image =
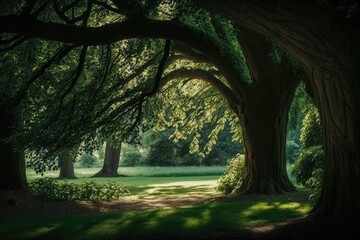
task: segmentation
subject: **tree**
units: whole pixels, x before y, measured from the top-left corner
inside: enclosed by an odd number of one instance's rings
[[[288,115],[290,107],[299,78],[294,70],[290,60],[283,57],[277,63],[271,53],[271,49],[272,45],[264,38],[255,33],[241,29],[239,35],[239,40],[244,51],[244,55],[246,59],[253,82],[252,89],[242,93],[243,97],[242,101],[235,110],[240,119],[243,131],[243,137],[245,149],[245,157],[246,175],[242,185],[238,191],[242,192],[256,193],[291,192],[295,189],[288,177],[286,171],[286,157],[285,152]]]
[[[96,157],[91,154],[87,153],[85,153],[80,156],[80,160],[79,161],[82,167],[86,168],[90,168],[94,166],[96,162]]]
[[[245,99],[247,93],[253,85],[246,83],[246,79],[242,79],[241,74],[242,69],[238,70],[236,64],[242,63],[240,58],[228,52],[235,47],[229,49],[223,46],[217,47],[218,41],[221,41],[221,37],[215,37],[215,41],[210,41],[204,45],[202,31],[195,31],[180,24],[175,24],[164,21],[143,21],[140,17],[141,29],[132,29],[142,34],[144,24],[153,31],[149,36],[160,30],[160,34],[167,34],[174,38],[206,52],[210,52],[210,62],[218,66],[224,76],[229,86],[226,85],[214,76],[203,71],[183,71],[180,75],[187,75],[193,78],[200,78],[213,84],[223,95],[237,114],[243,127],[256,121],[249,121],[245,118],[251,118],[249,112],[254,108],[250,105],[251,101]],[[262,136],[256,135],[260,132],[252,132],[249,126],[247,131],[243,132],[243,136],[246,150],[247,161],[246,161],[248,177],[245,178],[244,185],[239,192],[244,193],[248,192],[267,193],[289,191],[294,189],[286,176],[284,156],[284,131],[280,130],[280,135],[268,134],[272,137],[279,138],[274,141],[269,141],[279,144],[279,148],[275,146],[274,149],[282,149],[275,153],[273,159],[266,159],[266,156],[271,156],[271,154],[265,154],[258,159],[254,158],[254,152],[265,152],[261,150],[255,150],[256,147],[260,149],[265,145],[261,143]],[[215,35],[227,35],[223,28],[215,17],[209,26],[215,28]],[[260,164],[274,166],[274,171],[267,171],[273,173],[268,176],[264,173],[258,173],[255,171],[261,171],[262,167],[255,167]],[[83,40],[79,39],[75,40],[69,35],[64,37],[69,39],[64,41],[76,41],[81,44]],[[130,23],[134,26],[139,23],[137,18],[135,22],[131,17],[126,22]],[[280,120],[282,129],[286,129],[286,125],[287,119]],[[136,101],[143,103],[142,95]],[[274,123],[271,123],[268,129],[275,128]],[[222,52],[223,50],[227,51],[228,56],[224,56]],[[291,90],[289,94],[285,94],[287,98],[291,98]],[[246,41],[243,37],[242,44],[246,46]],[[157,28],[158,24],[164,25],[163,28]],[[252,68],[256,64],[263,64],[251,62]],[[108,41],[105,39],[99,39],[99,44],[102,41]],[[168,31],[165,33],[161,33],[164,28]],[[268,164],[267,161],[271,162],[275,160],[274,164]],[[251,71],[254,75],[256,67]],[[232,39],[227,39],[230,45]],[[157,91],[150,91],[151,95]],[[206,22],[203,25],[209,27]],[[154,84],[158,88],[160,84]],[[247,109],[245,114],[242,110]],[[257,119],[256,115],[251,117]],[[179,31],[184,34],[179,35]],[[119,38],[126,37],[120,35]],[[247,94],[249,99],[251,94]],[[258,114],[260,111],[254,110]],[[287,118],[287,113],[283,114]],[[284,112],[289,111],[285,108]],[[252,128],[256,131],[257,127]],[[192,37],[183,37],[187,35]],[[86,50],[85,46],[82,52]],[[64,16],[60,16],[63,20]],[[283,105],[279,103],[275,105]],[[260,94],[263,94],[259,89]],[[80,64],[83,65],[84,61]]]
[[[64,179],[75,179],[76,177],[74,171],[74,167],[73,162],[74,160],[70,152],[68,151],[63,151],[59,156],[59,167],[60,169],[59,178]]]
[[[306,2],[302,3],[279,1],[275,4],[264,4],[259,1],[252,2],[227,0],[220,3],[208,0],[204,1],[197,1],[200,5],[231,20],[236,24],[249,28],[269,38],[278,44],[303,65],[310,78],[308,85],[312,95],[319,110],[325,138],[325,162],[323,186],[320,198],[312,212],[313,216],[321,218],[335,218],[352,219],[360,214],[360,191],[357,184],[360,180],[360,156],[359,152],[360,142],[359,120],[360,115],[359,96],[360,92],[358,71],[359,67],[359,49],[357,44],[359,40],[358,14],[353,14],[354,18],[349,17],[346,21],[344,12],[336,12],[335,8],[320,6],[314,8],[314,3]],[[280,15],[283,21],[278,21]]]
[[[235,26],[243,26],[261,34],[278,44],[303,65],[310,79],[307,83],[320,113],[320,117],[323,124],[325,140],[325,156],[324,183],[320,199],[314,209],[313,216],[326,218],[333,217],[353,218],[359,215],[360,211],[359,201],[360,195],[357,185],[360,179],[360,155],[358,150],[360,145],[360,124],[358,120],[360,117],[359,94],[360,96],[359,77],[358,45],[359,39],[358,15],[354,14],[347,18],[345,14],[332,7],[323,6],[316,2],[278,1],[274,4],[261,1],[239,1],[229,0],[216,2],[209,0],[195,2],[207,9],[215,12],[232,21]],[[192,47],[210,54],[209,47],[210,41],[204,41],[201,35],[191,34],[173,22],[153,21],[145,18],[133,19],[96,28],[89,28],[56,23],[48,23],[30,18],[12,15],[0,17],[0,29],[4,32],[15,33],[52,40],[78,44],[105,44],[126,38],[139,37],[160,37],[182,41]],[[221,85],[217,85],[221,91],[226,91]],[[220,53],[217,63],[223,60]]]
[[[99,172],[94,175],[94,177],[115,177],[119,176],[118,172],[119,162],[120,160],[121,144],[120,145],[116,147],[111,144],[107,141],[106,145],[104,163],[102,168]]]
[[[9,139],[20,123],[20,120],[17,113],[13,111],[12,107],[5,106],[0,104],[0,142],[1,164],[2,166],[0,172],[0,190],[7,190],[20,189],[25,187],[27,183],[25,172],[25,158],[24,151],[17,146],[12,142]]]

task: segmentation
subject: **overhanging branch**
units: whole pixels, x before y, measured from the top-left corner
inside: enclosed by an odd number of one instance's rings
[[[209,72],[204,70],[198,69],[194,69],[180,68],[182,69],[175,70],[163,77],[162,81],[163,85],[172,80],[177,79],[200,79],[205,81],[209,83],[215,87],[223,96],[228,101],[231,106],[234,106],[239,103],[239,102],[236,96],[229,87],[228,87],[217,78]]]
[[[245,87],[240,74],[229,57],[223,55],[217,45],[208,39],[203,33],[190,28],[173,21],[167,21],[147,19],[143,18],[131,19],[119,22],[108,24],[98,27],[86,27],[39,21],[40,20],[19,16],[9,15],[0,17],[0,29],[5,32],[21,34],[30,37],[35,37],[47,40],[51,40],[69,43],[73,43],[79,45],[102,45],[120,41],[125,39],[138,38],[158,38],[169,39],[179,41],[190,47],[198,50],[210,58],[212,62],[223,69],[225,76],[233,87],[239,89]]]

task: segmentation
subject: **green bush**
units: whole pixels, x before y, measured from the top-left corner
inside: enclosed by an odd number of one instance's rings
[[[244,178],[245,174],[245,156],[240,154],[237,154],[235,158],[234,158],[230,161],[229,165],[225,171],[225,174],[218,179],[218,184],[216,188],[219,191],[223,192],[224,194],[228,194],[232,193],[238,188],[239,188]]]
[[[83,153],[85,154],[81,155],[80,160],[80,165],[85,168],[89,168],[94,167],[95,163],[96,165],[97,158],[91,154],[87,153]]]
[[[300,150],[300,146],[294,141],[292,140],[288,140],[286,143],[286,153],[287,159],[289,163],[294,163],[297,158],[298,158]]]
[[[108,201],[113,200],[119,199],[121,196],[125,196],[130,194],[126,187],[115,183],[97,184],[93,181],[82,184],[75,184],[67,182],[60,182],[54,179],[48,178],[41,178],[30,182],[30,186],[39,193],[39,196],[44,197],[55,200],[87,201],[96,202]]]
[[[305,149],[309,148],[313,146],[318,146],[323,144],[323,135],[318,111],[314,105],[307,113],[304,118],[302,125],[300,137],[300,140],[302,144],[302,147]]]
[[[313,172],[311,177],[307,180],[306,185],[310,188],[312,189],[312,193],[309,198],[310,201],[317,201],[318,197],[319,198],[321,190],[323,175],[323,170],[320,168],[319,168],[314,171]]]
[[[143,166],[145,162],[145,158],[143,154],[139,151],[137,149],[135,150],[130,150],[125,152],[122,157],[120,163],[120,165],[124,167],[128,167]]]
[[[303,150],[293,165],[292,172],[298,183],[299,183],[307,187],[310,187],[307,183],[311,176],[314,171],[322,167],[324,160],[324,152],[322,148],[322,146],[314,146]]]

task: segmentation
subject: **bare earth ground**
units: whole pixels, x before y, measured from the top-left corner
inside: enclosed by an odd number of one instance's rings
[[[155,209],[167,207],[175,207],[187,205],[192,205],[210,201],[221,200],[225,201],[234,200],[234,198],[203,195],[199,194],[188,196],[173,196],[157,198],[143,199],[133,199],[130,197],[115,201],[99,203],[56,201],[40,198],[28,190],[22,190],[20,191],[12,191],[0,192],[0,218],[32,217],[49,215],[53,216],[66,215],[79,215],[121,212],[146,209]],[[348,226],[348,223],[344,224],[341,222],[313,222],[309,223],[307,218],[303,218],[280,223],[255,227],[241,228],[235,230],[227,231],[208,232],[201,235],[192,235],[185,238],[188,239],[207,239],[212,240],[219,239],[223,240],[248,239],[342,239],[358,239],[360,226],[356,223],[352,222],[352,226]],[[256,196],[246,195],[235,198],[240,201],[259,200],[259,198],[269,199],[270,196]],[[300,201],[306,200],[307,195],[303,193],[291,193],[292,199]],[[166,235],[168,236],[148,236],[148,239],[180,239],[176,236]],[[270,197],[276,198],[280,196],[275,195]]]

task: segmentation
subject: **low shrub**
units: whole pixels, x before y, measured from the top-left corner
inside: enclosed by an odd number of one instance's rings
[[[39,196],[44,197],[55,200],[87,201],[98,202],[114,200],[118,199],[122,196],[130,195],[130,193],[125,186],[114,183],[98,184],[92,181],[81,184],[76,184],[70,183],[65,180],[64,182],[60,182],[54,179],[48,178],[41,178],[30,182],[30,187],[31,187],[38,192]]]
[[[306,183],[310,178],[311,177],[313,172],[317,169],[322,168],[322,167],[324,160],[324,152],[322,148],[322,146],[314,146],[303,150],[296,161],[295,162],[293,166],[292,173],[296,179],[297,182],[307,187],[309,187],[310,186]]]
[[[239,188],[244,178],[245,174],[245,156],[240,154],[238,154],[237,156],[230,161],[229,165],[226,169],[224,175],[220,177],[218,181],[217,190],[222,192],[225,194],[229,194],[233,192],[238,188]]]
[[[309,196],[309,200],[315,202],[319,198],[321,190],[323,175],[323,169],[319,168],[314,171],[313,172],[311,176],[307,181],[306,184],[312,191],[311,195]]]

